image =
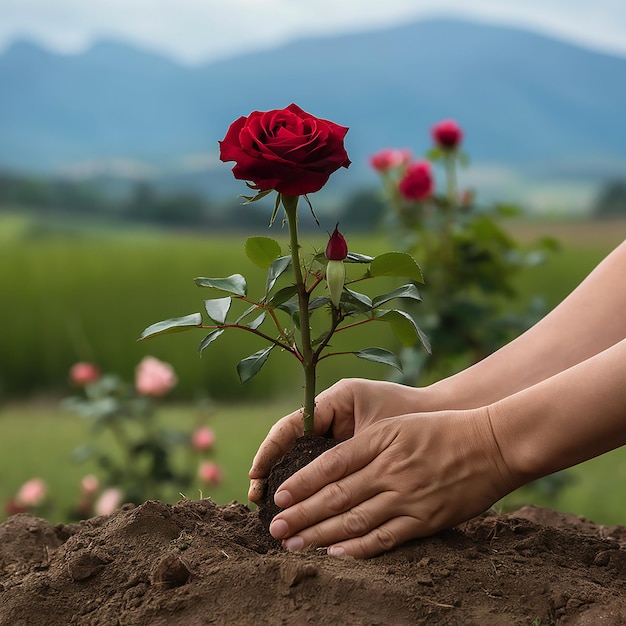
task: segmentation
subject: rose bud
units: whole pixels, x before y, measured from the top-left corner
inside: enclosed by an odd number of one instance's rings
[[[70,378],[73,384],[81,387],[96,382],[100,377],[100,371],[94,364],[86,362],[77,362],[70,370]]]
[[[203,461],[198,468],[198,478],[204,483],[208,485],[216,486],[220,484],[222,479],[222,472],[218,465],[211,461]]]
[[[347,256],[348,252],[348,247],[345,239],[338,229],[338,224],[330,237],[326,248],[325,255],[328,260],[326,268],[326,280],[331,302],[335,308],[339,307],[339,303],[345,280],[345,267],[343,261]]]
[[[399,190],[402,196],[407,200],[425,200],[433,193],[434,184],[430,164],[426,161],[418,161],[409,165],[404,176],[399,183]]]
[[[433,140],[437,146],[444,150],[454,150],[459,146],[463,138],[463,131],[456,121],[452,120],[443,120],[432,127],[431,132]]]
[[[192,434],[191,440],[191,444],[194,450],[200,452],[208,450],[213,446],[215,439],[215,435],[212,429],[205,426],[196,429]]]

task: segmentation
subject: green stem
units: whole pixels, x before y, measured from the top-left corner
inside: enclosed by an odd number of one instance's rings
[[[314,430],[315,389],[316,383],[316,359],[312,347],[309,311],[309,295],[303,277],[299,253],[298,226],[297,206],[299,197],[281,195],[281,200],[286,213],[288,222],[292,262],[298,298],[300,326],[302,364],[304,372],[304,389],[303,426],[305,435],[312,435]]]

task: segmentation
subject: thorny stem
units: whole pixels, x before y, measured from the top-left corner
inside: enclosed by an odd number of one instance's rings
[[[281,200],[287,216],[293,270],[295,279],[299,308],[299,314],[301,341],[300,349],[304,374],[304,389],[303,426],[305,435],[313,435],[314,429],[315,390],[316,382],[316,356],[312,348],[309,309],[309,300],[310,294],[307,290],[303,277],[299,253],[300,244],[298,238],[297,207],[299,196],[286,196],[281,194]]]

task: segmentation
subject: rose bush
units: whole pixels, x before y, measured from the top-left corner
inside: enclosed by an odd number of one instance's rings
[[[231,124],[224,139],[220,143],[220,159],[225,162],[236,161],[233,171],[235,178],[249,182],[253,188],[261,191],[274,190],[288,196],[304,195],[320,190],[328,180],[331,174],[341,167],[348,167],[350,163],[343,141],[348,129],[333,122],[315,117],[293,103],[283,109],[263,112],[255,111],[246,117],[242,116]]]

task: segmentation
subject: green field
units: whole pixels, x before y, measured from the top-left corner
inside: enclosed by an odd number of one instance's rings
[[[220,504],[234,499],[245,501],[248,467],[258,444],[275,418],[298,406],[300,390],[299,371],[282,355],[277,355],[254,380],[242,387],[236,378],[235,362],[258,348],[247,344],[247,338],[231,337],[199,359],[195,347],[203,335],[200,331],[137,343],[136,338],[144,327],[155,321],[200,310],[207,294],[193,285],[193,276],[223,276],[240,271],[252,282],[265,280],[262,272],[246,261],[242,236],[205,237],[187,234],[165,235],[155,232],[94,229],[87,232],[41,232],[17,215],[0,218],[0,285],[3,307],[0,329],[0,502],[5,502],[25,480],[37,475],[47,481],[51,494],[51,507],[45,515],[58,522],[73,504],[81,477],[96,468],[72,464],[71,453],[88,436],[88,423],[59,409],[60,398],[71,393],[67,379],[68,368],[78,360],[91,360],[131,381],[135,364],[148,353],[173,364],[181,380],[163,416],[164,422],[191,427],[198,418],[194,403],[206,396],[216,401],[216,410],[207,419],[217,433],[216,460],[224,469],[224,483],[210,494]],[[625,238],[626,223],[529,224],[521,221],[510,226],[511,233],[526,243],[543,234],[557,237],[563,246],[545,265],[528,269],[518,280],[520,292],[516,307],[539,293],[550,308],[566,296],[609,250]],[[567,471],[575,479],[553,499],[537,489],[524,489],[506,499],[504,507],[533,502],[580,514],[606,524],[626,522],[626,506],[620,496],[626,476],[626,449],[622,449]],[[384,367],[341,356],[320,374],[320,388],[343,376],[388,377],[389,371]],[[391,247],[382,237],[358,237],[350,238],[351,250],[375,255]],[[377,327],[376,343],[393,349],[393,338]],[[371,340],[367,331],[350,338],[358,348]],[[183,494],[190,498],[199,497],[199,491]]]

